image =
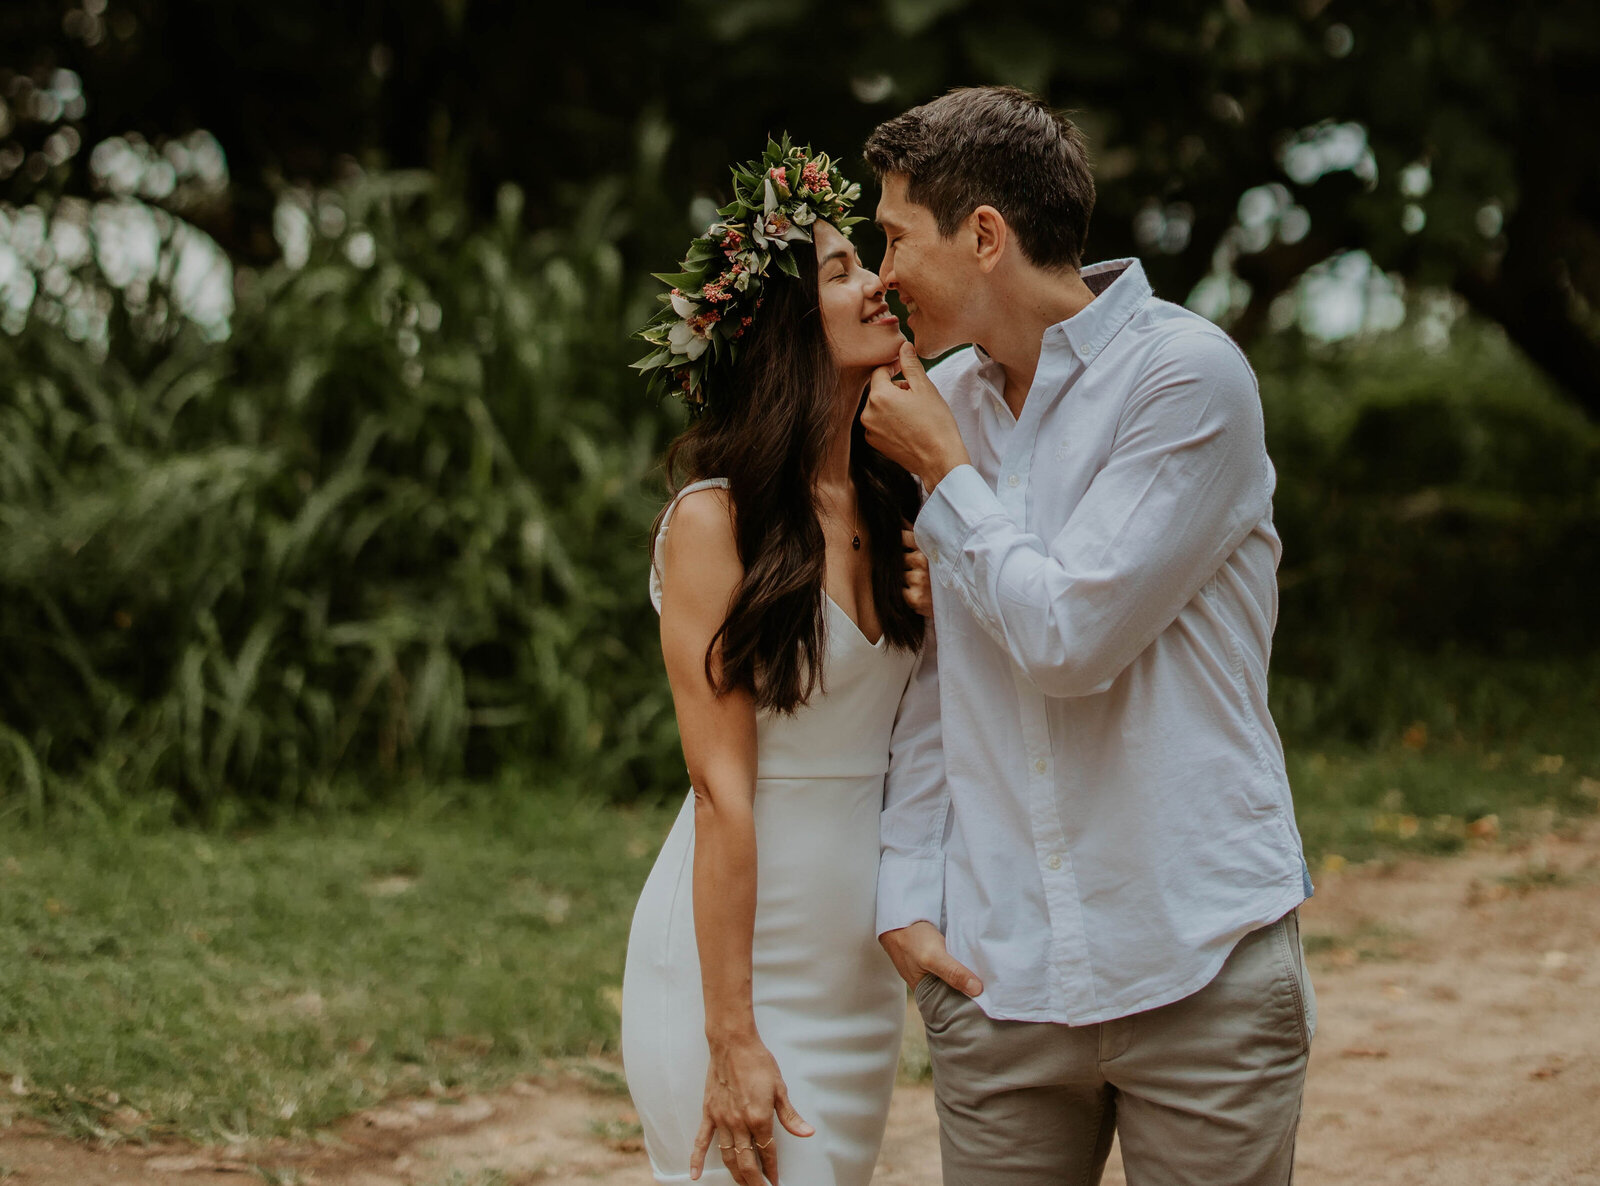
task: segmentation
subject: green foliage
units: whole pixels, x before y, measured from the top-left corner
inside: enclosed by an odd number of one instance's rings
[[[1546,720],[1572,721],[1600,711],[1600,685],[1593,677],[1600,627],[1592,609],[1600,572],[1600,431],[1557,395],[1493,328],[1462,321],[1444,354],[1421,349],[1409,329],[1335,350],[1310,350],[1292,338],[1269,339],[1256,348],[1271,451],[1279,476],[1274,515],[1285,549],[1279,576],[1283,604],[1272,656],[1274,713],[1285,736],[1296,742],[1391,740],[1419,720],[1440,736],[1464,734],[1494,745],[1536,732]]]
[[[318,220],[343,230],[315,241],[306,265],[239,272],[231,337],[211,342],[185,329],[154,343],[131,319],[115,319],[104,363],[39,317],[0,341],[0,784],[12,808],[40,821],[57,805],[225,821],[238,813],[381,797],[406,776],[487,775],[510,764],[544,776],[579,777],[604,795],[658,794],[682,784],[681,761],[644,586],[650,521],[659,503],[651,471],[676,409],[653,407],[628,367],[627,334],[649,314],[653,285],[625,286],[619,186],[599,187],[565,228],[532,234],[522,229],[517,191],[506,189],[495,222],[482,228],[423,178],[395,174],[315,197]],[[1589,662],[1600,640],[1590,603],[1600,571],[1600,435],[1490,329],[1460,321],[1447,353],[1423,351],[1410,329],[1328,351],[1282,336],[1257,346],[1285,552],[1272,688],[1276,718],[1291,746],[1392,740],[1414,724],[1499,745],[1600,708]]]
[[[623,327],[643,319],[624,287],[617,185],[597,188],[567,228],[533,235],[523,229],[516,191],[502,194],[503,217],[483,228],[421,176],[393,174],[318,199],[342,207],[343,233],[316,241],[306,266],[239,272],[232,336],[212,343],[186,331],[158,347],[116,329],[103,365],[36,317],[15,337],[0,336],[0,779],[35,815],[75,786],[102,800],[173,801],[204,816],[226,803],[291,804],[325,800],[335,780],[488,772],[509,759],[532,770],[578,769],[604,794],[654,784],[676,755],[669,700],[655,660],[655,621],[644,595],[649,527],[660,498],[645,488],[668,423],[627,370]]]

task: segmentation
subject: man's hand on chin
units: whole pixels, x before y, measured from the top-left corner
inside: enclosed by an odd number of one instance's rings
[[[969,996],[975,996],[982,992],[983,986],[977,976],[948,953],[943,935],[932,923],[924,920],[880,934],[880,941],[899,973],[909,986],[915,987],[925,974],[932,973],[957,990]]]
[[[894,379],[892,366],[878,367],[872,375],[868,398],[861,417],[867,444],[921,479],[925,490],[930,493],[950,470],[970,461],[952,413],[926,373],[910,342],[901,345],[899,365],[904,378]]]

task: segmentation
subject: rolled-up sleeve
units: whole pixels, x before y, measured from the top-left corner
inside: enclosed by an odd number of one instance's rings
[[[925,920],[943,926],[944,862],[943,843],[949,806],[940,725],[936,637],[930,621],[922,649],[905,690],[893,729],[880,828],[881,851],[877,899],[877,930],[879,934]]]
[[[916,536],[937,580],[953,591],[1035,687],[1046,696],[1067,697],[1102,692],[1171,623],[1258,523],[1269,516],[1274,477],[1264,449],[1261,407],[1253,374],[1234,343],[1219,334],[1193,333],[1177,336],[1149,370],[1122,417],[1108,458],[1063,527],[1049,542],[1020,528],[981,476],[970,466],[957,467],[940,482],[917,519]]]

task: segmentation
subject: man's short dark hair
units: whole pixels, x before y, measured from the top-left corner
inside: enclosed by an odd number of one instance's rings
[[[1082,131],[1038,97],[1012,86],[959,88],[881,124],[868,138],[862,154],[881,180],[891,172],[908,177],[908,199],[931,210],[941,235],[949,237],[979,205],[991,205],[1002,214],[1026,257],[1041,268],[1080,267],[1095,191]]]

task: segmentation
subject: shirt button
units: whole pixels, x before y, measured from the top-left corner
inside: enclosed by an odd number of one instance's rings
[[[1020,480],[1019,475],[1015,474],[1010,474],[1007,479],[1007,485],[1011,487],[1018,487]]]
[[[1092,347],[1087,342],[1079,346],[1079,354],[1086,359],[1092,354]]]
[[[1048,770],[1048,763],[1043,759],[1037,759],[1034,764],[1034,768],[1035,772],[1042,775]]]
[[[1061,869],[1062,861],[1060,855],[1052,854],[1047,859],[1045,863],[1048,868],[1053,871]]]

